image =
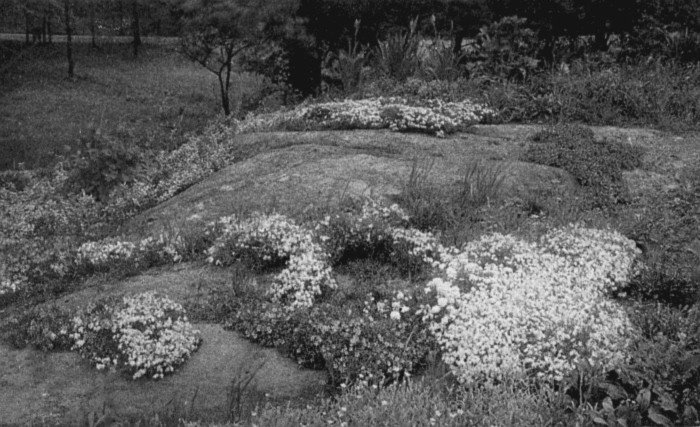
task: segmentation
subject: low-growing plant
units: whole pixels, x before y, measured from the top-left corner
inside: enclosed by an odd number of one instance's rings
[[[370,295],[349,305],[341,306],[333,302],[320,302],[306,310],[291,311],[273,303],[262,302],[244,305],[231,319],[228,326],[242,333],[245,337],[263,345],[277,347],[306,367],[326,370],[329,374],[331,384],[335,386],[360,382],[376,384],[396,380],[417,372],[424,364],[434,345],[432,338],[422,321],[419,309],[421,304],[422,292],[410,296],[401,291],[388,299],[376,300]]]
[[[188,358],[198,347],[201,341],[199,334],[189,322],[182,306],[164,297],[160,297],[153,292],[147,292],[138,295],[125,297],[120,301],[115,298],[108,298],[91,304],[79,315],[74,317],[71,336],[74,343],[72,348],[95,365],[97,369],[118,369],[135,379],[145,376],[157,379],[172,372]]]
[[[523,156],[523,160],[564,169],[572,175],[580,185],[589,191],[594,203],[599,206],[610,206],[622,202],[628,201],[628,191],[622,179],[622,171],[640,167],[644,152],[642,148],[621,142],[605,141],[596,140],[591,129],[584,126],[564,124],[555,126],[544,130],[535,135],[532,142]]]
[[[695,424],[699,421],[700,401],[697,385],[700,378],[699,337],[697,323],[697,307],[684,312],[675,310],[670,312],[658,306],[650,305],[635,313],[632,320],[642,328],[643,335],[635,339],[626,362],[611,371],[596,370],[583,362],[566,382],[569,394],[578,400],[586,417],[596,423],[619,425],[623,423],[638,425],[650,425]]]
[[[103,202],[107,200],[110,191],[120,184],[127,184],[135,181],[142,172],[138,167],[142,162],[142,153],[134,146],[124,142],[104,136],[96,129],[90,131],[90,135],[83,140],[84,148],[74,154],[69,163],[71,172],[66,183],[66,189],[75,192],[84,192]]]
[[[269,403],[259,408],[251,419],[252,423],[262,425],[306,425],[310,426],[337,425],[372,425],[395,426],[415,425],[426,426],[432,425],[449,426],[482,425],[516,426],[529,425],[573,425],[576,419],[570,410],[570,400],[546,386],[534,389],[516,384],[505,384],[485,389],[463,389],[450,387],[449,381],[424,378],[383,387],[368,387],[361,385],[349,387],[336,397],[323,400],[313,405],[300,406],[291,404],[283,405]]]
[[[9,318],[0,329],[0,335],[4,341],[18,349],[22,349],[28,346],[43,351],[69,351],[73,343],[69,336],[72,326],[71,320],[72,313],[57,305],[39,305]]]

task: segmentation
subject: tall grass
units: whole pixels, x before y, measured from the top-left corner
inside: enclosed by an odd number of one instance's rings
[[[401,194],[397,198],[411,217],[412,226],[422,230],[427,230],[441,233],[446,241],[456,246],[483,232],[485,210],[491,211],[497,208],[501,191],[509,165],[476,161],[467,162],[459,172],[458,178],[453,183],[441,183],[433,178],[434,161],[424,159],[414,161]]]

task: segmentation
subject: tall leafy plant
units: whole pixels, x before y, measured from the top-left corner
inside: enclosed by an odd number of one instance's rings
[[[390,77],[400,81],[404,81],[409,77],[414,75],[419,65],[419,58],[418,53],[419,43],[419,39],[416,31],[418,19],[417,17],[410,21],[409,32],[395,32],[389,35],[386,40],[379,42],[377,49],[377,56],[380,68]]]

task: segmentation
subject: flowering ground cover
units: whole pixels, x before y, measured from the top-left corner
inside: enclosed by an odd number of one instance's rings
[[[440,136],[464,130],[470,126],[490,120],[494,116],[495,112],[486,106],[467,100],[456,102],[445,102],[439,99],[430,99],[413,101],[398,97],[380,97],[366,99],[321,103],[298,107],[288,113],[252,118],[241,125],[241,131],[258,131],[277,127],[335,129],[388,129],[399,132],[417,132]]]
[[[17,288],[68,283],[94,273],[137,271],[159,265],[191,261],[227,268],[249,269],[256,285],[248,287],[233,280],[230,291],[208,308],[208,316],[262,345],[275,347],[304,366],[327,371],[330,384],[339,388],[393,385],[441,365],[464,391],[513,383],[549,387],[561,396],[579,399],[577,414],[609,417],[630,410],[645,422],[660,415],[678,420],[694,420],[697,339],[693,323],[696,308],[655,308],[659,314],[651,316],[648,300],[637,301],[641,277],[647,277],[651,267],[635,242],[610,228],[585,225],[553,226],[537,218],[539,233],[513,231],[502,234],[484,229],[481,236],[456,245],[434,228],[416,229],[407,207],[367,200],[305,217],[294,218],[276,213],[228,216],[210,224],[202,235],[191,236],[174,231],[131,240],[109,235],[100,229],[122,205],[134,211],[164,199],[231,161],[233,150],[229,137],[237,131],[222,129],[216,142],[207,148],[203,140],[170,155],[160,154],[164,168],[149,173],[151,185],[117,186],[105,205],[80,195],[58,198],[53,190],[61,187],[62,174],[35,178],[21,190],[9,185],[0,190],[5,199],[19,202],[4,208],[4,247],[42,248],[42,242],[52,241],[45,258],[22,252],[4,252],[23,256],[18,262],[5,262],[4,273]],[[44,349],[66,349],[66,341],[98,367],[117,367],[132,376],[159,377],[177,368],[196,350],[198,341],[180,306],[151,295],[135,295],[83,312],[74,325],[84,330],[68,338],[76,314],[34,310],[14,324],[19,332],[11,340]],[[576,396],[572,380],[595,381],[590,396]],[[45,201],[52,209],[27,208],[35,200]],[[629,406],[648,391],[649,405]],[[598,395],[608,396],[614,407],[603,407]],[[190,161],[193,174],[177,170]],[[132,189],[145,195],[128,202]],[[665,363],[645,362],[645,353]]]

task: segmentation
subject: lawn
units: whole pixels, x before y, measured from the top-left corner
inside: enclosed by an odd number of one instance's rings
[[[133,58],[129,44],[105,44],[94,50],[87,44],[75,44],[76,77],[73,81],[67,78],[64,44],[35,46],[0,78],[0,170],[15,168],[21,163],[30,168],[47,166],[55,162],[58,156],[70,154],[92,139],[95,132],[115,137],[143,148],[171,149],[182,143],[186,133],[199,131],[219,110],[215,77],[207,71],[185,59],[175,51],[176,46],[146,46],[138,58]]]

